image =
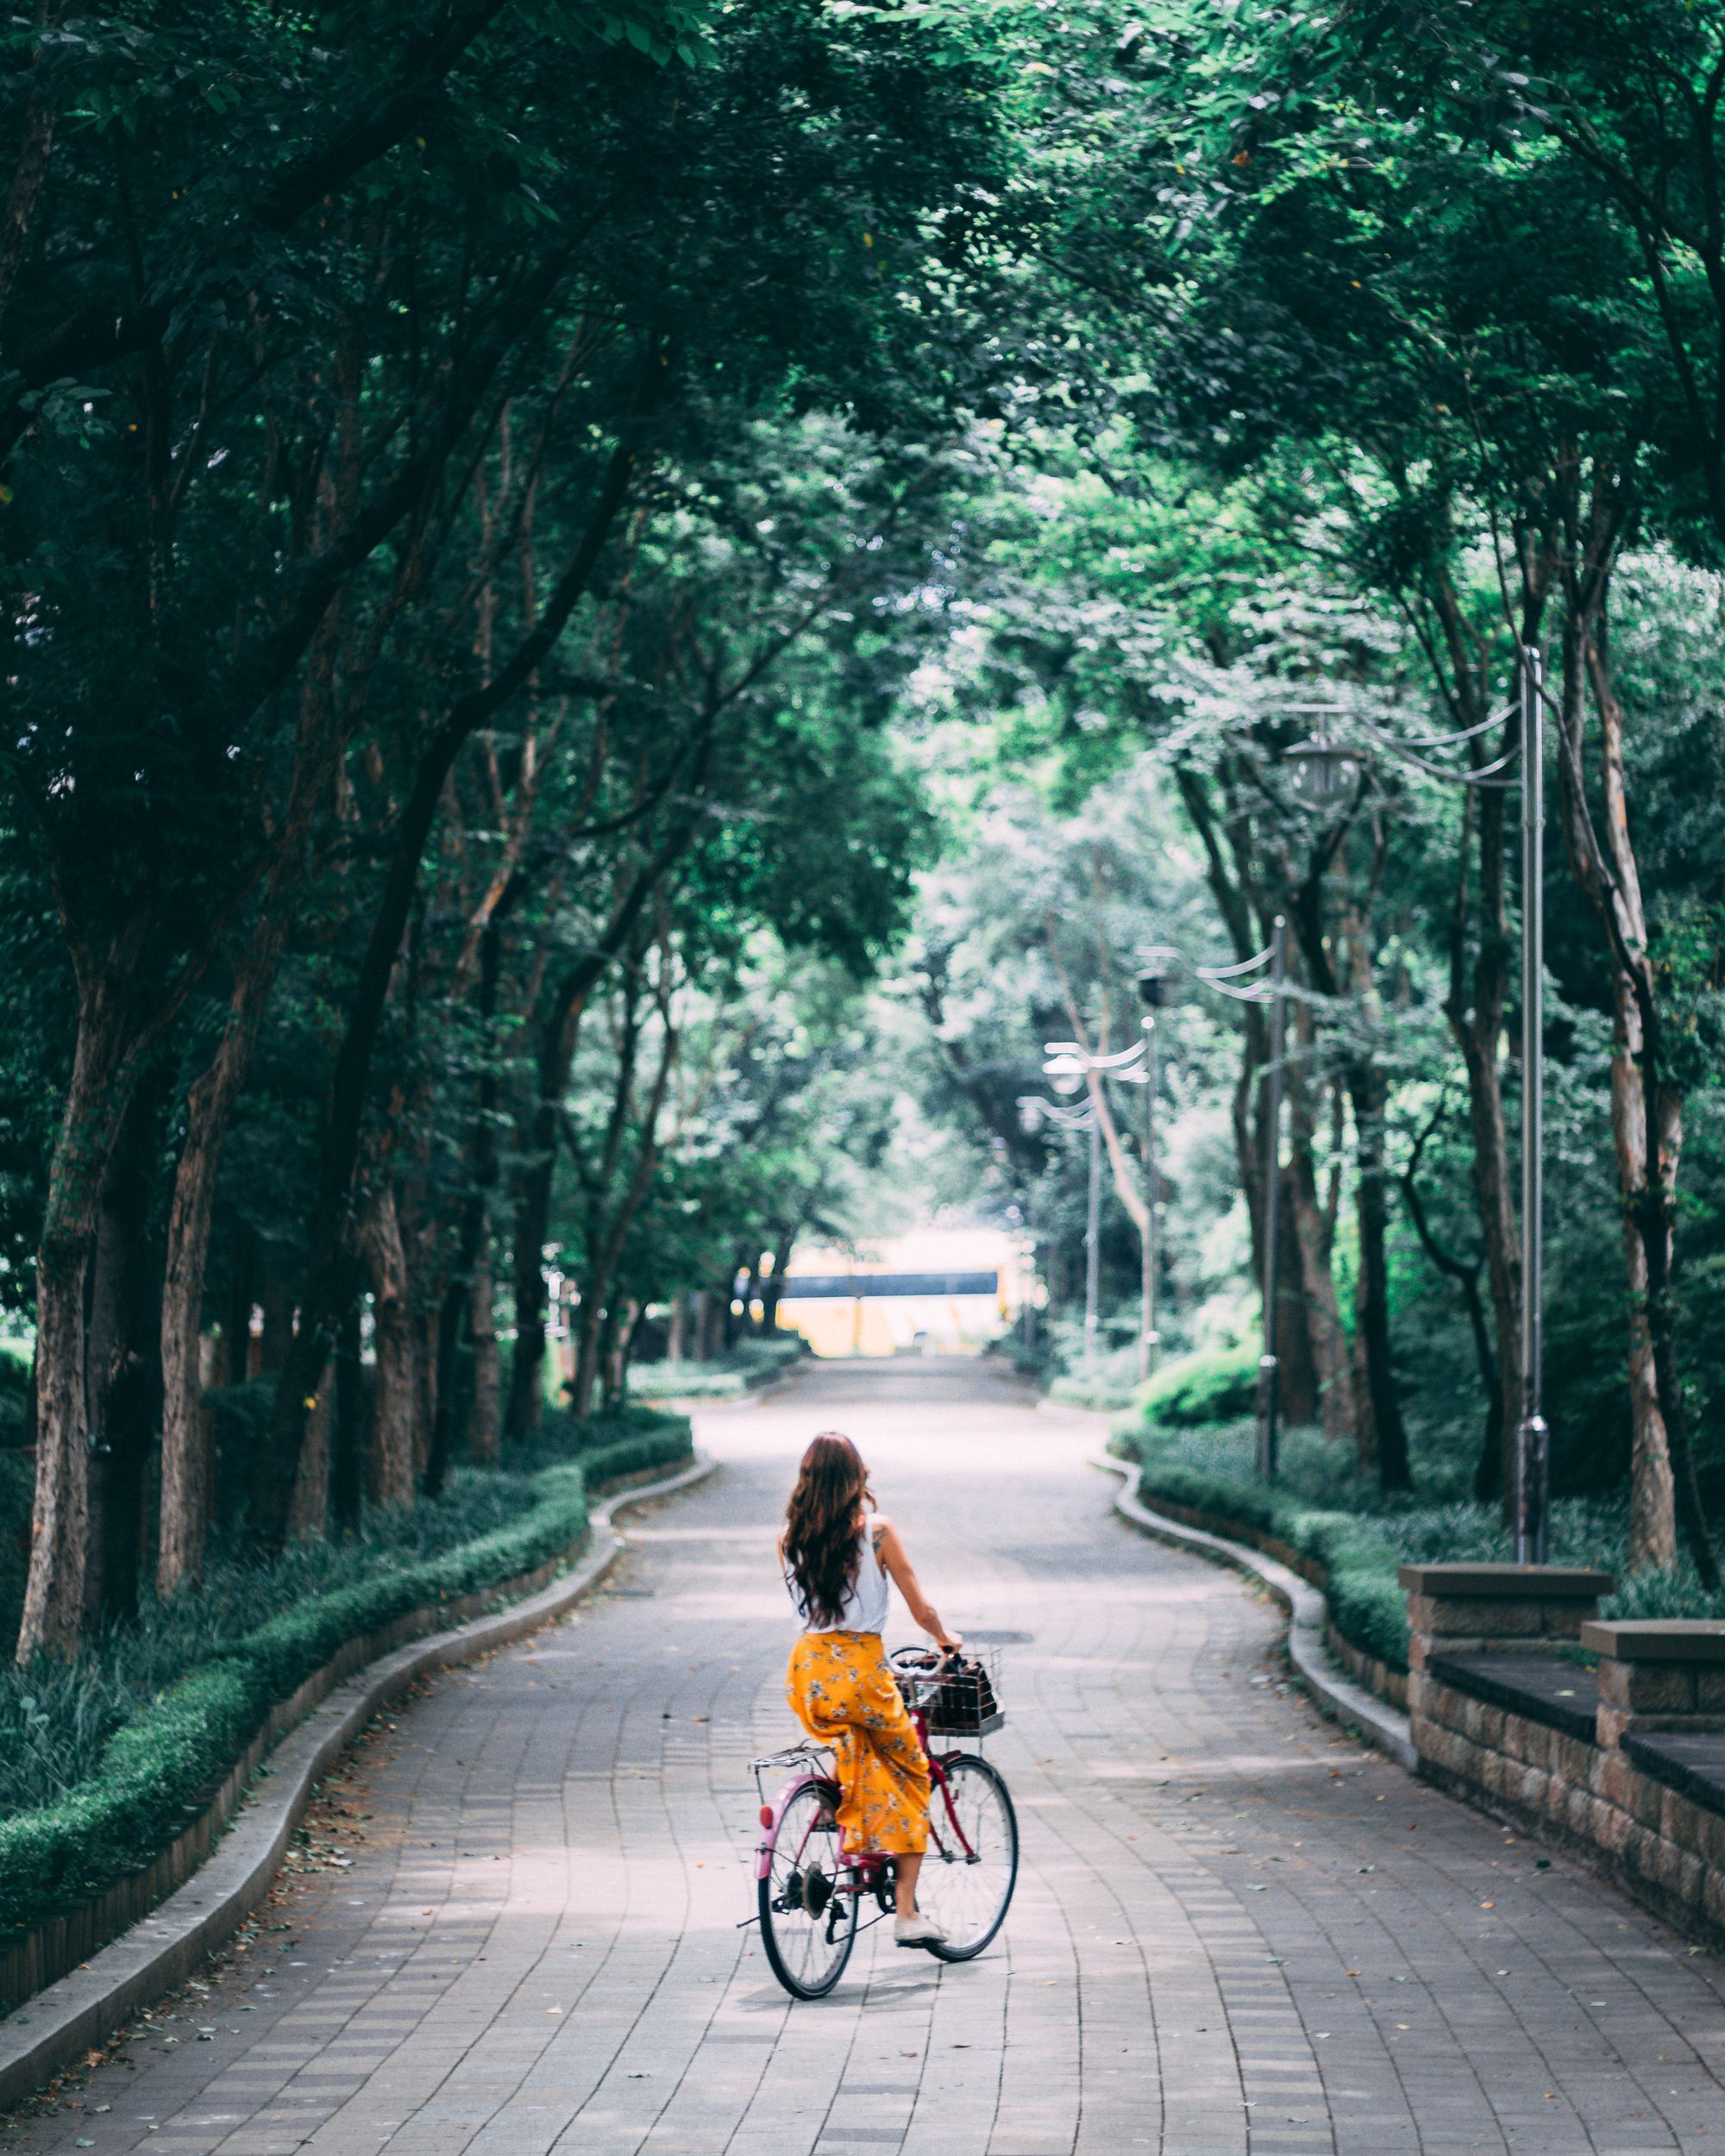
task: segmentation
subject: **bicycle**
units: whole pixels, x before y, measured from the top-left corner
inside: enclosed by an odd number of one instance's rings
[[[894,1860],[890,1856],[845,1851],[837,1817],[841,1792],[832,1771],[820,1764],[832,1748],[806,1741],[751,1764],[759,1790],[765,1772],[787,1768],[790,1777],[758,1813],[764,1836],[756,1849],[756,1915],[768,1960],[777,1980],[795,1997],[812,2001],[832,1991],[848,1963],[858,1932],[894,1915]],[[938,1753],[929,1746],[930,1733],[984,1736],[1004,1724],[1003,1714],[959,1714],[960,1730],[952,1729],[954,1695],[967,1680],[954,1680],[952,1662],[934,1651],[909,1646],[888,1656],[929,1762],[932,1783],[928,1844],[918,1882],[918,1904],[947,1934],[925,1950],[944,1962],[964,1962],[982,1953],[1001,1927],[1015,1888],[1019,1856],[1018,1824],[1007,1785],[997,1770],[978,1754],[957,1748]],[[872,1896],[879,1913],[861,1921],[862,1903]]]

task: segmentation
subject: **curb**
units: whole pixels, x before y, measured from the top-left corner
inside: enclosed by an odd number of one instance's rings
[[[339,1685],[270,1754],[229,1832],[191,1879],[82,1967],[44,1989],[0,2025],[0,2109],[16,2103],[122,2026],[138,2009],[174,1987],[235,1929],[269,1889],[314,1785],[384,1703],[423,1674],[462,1664],[519,1639],[569,1609],[605,1572],[624,1545],[611,1523],[617,1511],[688,1488],[716,1471],[718,1461],[699,1457],[693,1466],[666,1479],[624,1490],[591,1513],[587,1547],[571,1571],[521,1602],[386,1654]]]
[[[1137,1495],[1140,1467],[1108,1456],[1094,1459],[1091,1464],[1126,1478],[1114,1498],[1114,1510],[1141,1532],[1258,1578],[1289,1614],[1288,1652],[1295,1672],[1320,1709],[1358,1733],[1412,1775],[1420,1770],[1408,1717],[1336,1670],[1325,1651],[1323,1639],[1327,1607],[1321,1593],[1286,1566],[1245,1545],[1170,1520],[1145,1505]]]

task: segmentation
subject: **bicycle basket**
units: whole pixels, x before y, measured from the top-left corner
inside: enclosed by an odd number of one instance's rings
[[[1002,1727],[1005,1718],[998,1702],[991,1670],[983,1659],[967,1655],[957,1670],[942,1675],[938,1682],[925,1688],[923,1695],[930,1733],[948,1735],[981,1735]]]

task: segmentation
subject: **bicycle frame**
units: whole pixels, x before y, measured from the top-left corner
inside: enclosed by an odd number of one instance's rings
[[[837,1788],[835,1774],[810,1770],[794,1775],[762,1808],[762,1839],[756,1847],[756,1881],[769,1876],[778,1827],[794,1796],[812,1785],[824,1791]],[[976,1861],[976,1854],[965,1835],[951,1799],[947,1763],[963,1755],[957,1749],[937,1756],[929,1749],[926,1710],[913,1707],[911,1715],[930,1768],[932,1792],[938,1791],[945,1815],[945,1825],[968,1863]],[[877,1852],[849,1852],[844,1849],[842,1837],[837,1858],[844,1875],[834,1882],[836,1890],[857,1895],[884,1890],[892,1857]],[[819,1748],[808,1745],[757,1764],[756,1769],[800,1755],[812,1760]],[[930,1827],[938,1843],[943,1836],[931,1802]],[[801,1870],[803,1848],[792,1852],[794,1868]]]

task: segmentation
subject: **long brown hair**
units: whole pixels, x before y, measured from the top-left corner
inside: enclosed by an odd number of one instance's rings
[[[865,1465],[850,1438],[831,1431],[816,1436],[804,1453],[798,1478],[787,1506],[787,1528],[783,1542],[784,1559],[810,1619],[819,1625],[837,1626],[847,1595],[856,1582],[859,1560],[858,1513],[873,1501]]]

